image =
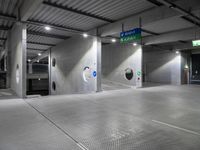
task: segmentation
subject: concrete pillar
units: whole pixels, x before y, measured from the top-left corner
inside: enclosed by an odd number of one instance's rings
[[[97,59],[97,66],[96,64],[97,70],[97,77],[96,82],[97,80],[96,85],[96,92],[98,92],[102,91],[101,84],[101,62],[102,64],[101,60],[102,61],[101,57],[102,53],[101,38],[97,38],[97,51],[96,55]]]
[[[10,54],[9,60],[10,62],[10,71],[9,69],[10,75],[10,82],[11,88],[19,97],[24,98],[26,97],[26,56],[26,40],[27,42],[26,33],[26,24],[20,23],[15,23],[12,29],[11,30],[9,37],[9,51],[11,51],[7,54]]]

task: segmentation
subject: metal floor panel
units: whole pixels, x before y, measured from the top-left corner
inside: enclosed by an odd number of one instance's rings
[[[34,110],[30,107],[21,99],[13,99],[8,101],[4,100],[0,101],[0,150],[69,150],[67,149],[74,150],[81,150],[72,140],[67,137],[59,130],[40,115]]]
[[[142,89],[128,89],[120,91],[105,91],[101,93],[80,95],[55,96],[51,96],[38,99],[32,99],[26,100],[34,107],[51,120],[77,141],[83,144],[89,150],[200,150],[200,136],[193,133],[200,133],[200,109],[199,111],[200,103],[200,86],[160,86],[158,87],[149,87]],[[156,120],[167,123],[172,125],[158,124],[152,120]]]

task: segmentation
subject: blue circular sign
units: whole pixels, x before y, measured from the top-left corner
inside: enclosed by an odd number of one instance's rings
[[[97,72],[95,71],[93,71],[93,77],[96,77],[97,76]]]

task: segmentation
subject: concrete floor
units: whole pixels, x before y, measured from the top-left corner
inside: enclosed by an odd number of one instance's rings
[[[156,86],[154,87],[148,87],[140,89],[125,89],[121,90],[105,91],[101,93],[82,95],[52,96],[22,100],[21,99],[3,100],[0,101],[0,150],[82,150],[170,150],[200,150],[200,86]]]
[[[15,93],[10,89],[0,89],[0,100],[11,99],[16,98],[17,97]]]

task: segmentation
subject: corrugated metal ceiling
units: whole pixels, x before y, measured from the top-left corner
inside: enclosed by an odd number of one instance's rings
[[[74,28],[84,30],[88,30],[95,27],[99,25],[105,24],[106,22],[96,19],[82,15],[81,15],[67,11],[48,6],[42,5],[41,5],[37,11],[30,17],[30,20],[34,20],[42,22],[44,22],[57,25],[60,26]]]
[[[62,41],[62,39],[53,38],[49,37],[36,35],[28,34],[27,41],[36,42],[41,43],[56,44]]]
[[[16,8],[20,6],[22,2],[22,0],[0,0],[0,13],[6,14],[14,16],[16,16],[16,10],[17,12]]]
[[[107,18],[109,18],[113,20],[117,20],[136,13],[143,11],[150,8],[154,7],[154,5],[145,0],[45,0],[45,1],[58,4],[63,6],[67,6],[77,10],[81,10],[81,11],[93,14]]]

